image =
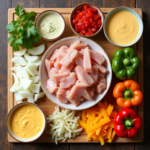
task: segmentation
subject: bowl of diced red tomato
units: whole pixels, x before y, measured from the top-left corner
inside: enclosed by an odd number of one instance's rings
[[[72,12],[70,16],[70,25],[73,32],[79,36],[88,37],[92,37],[96,35],[102,30],[104,21],[104,17],[102,11],[101,12],[100,8],[93,4],[89,3],[84,3],[75,7]]]

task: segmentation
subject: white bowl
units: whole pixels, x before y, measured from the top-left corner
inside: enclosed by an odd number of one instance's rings
[[[44,131],[46,127],[46,119],[44,114],[40,107],[38,105],[28,102],[22,102],[24,103],[20,103],[14,106],[10,111],[7,116],[6,122],[7,130],[12,137],[16,140],[20,142],[26,143],[34,141],[40,137]],[[36,107],[41,113],[43,118],[43,126],[41,131],[35,136],[29,139],[25,139],[21,138],[14,134],[12,130],[11,129],[10,124],[10,120],[13,113],[16,109],[24,105],[32,105]]]
[[[41,19],[45,16],[50,14],[54,14],[58,15],[61,19],[63,24],[62,23],[63,28],[62,32],[56,37],[51,39],[46,39],[48,38],[40,37],[44,40],[49,41],[54,41],[58,39],[63,35],[65,28],[65,21],[63,16],[58,12],[54,10],[48,10],[44,11],[37,16],[35,20],[35,26],[37,29],[38,31],[39,29],[39,23]]]
[[[142,20],[138,14],[137,12],[130,8],[129,7],[121,6],[122,7],[118,7],[114,9],[108,13],[105,19],[104,25],[103,27],[104,33],[108,41],[114,45],[118,46],[119,47],[128,47],[136,43],[136,41],[137,43],[140,38],[141,38],[143,31],[143,24]],[[120,11],[122,10],[129,11],[131,13],[137,18],[139,25],[139,31],[138,35],[134,41],[130,43],[125,45],[121,45],[113,42],[109,37],[107,34],[106,28],[107,24],[108,21],[111,16],[115,13],[119,11]]]
[[[112,78],[112,73],[111,64],[109,59],[107,55],[101,46],[99,45],[95,42],[89,39],[81,37],[68,37],[63,39],[62,39],[56,42],[48,48],[48,49],[45,53],[42,59],[40,67],[40,80],[42,88],[45,93],[50,100],[54,103],[58,105],[63,108],[73,110],[81,110],[89,108],[93,106],[103,99],[103,98],[106,94],[110,86]],[[103,54],[106,59],[106,65],[109,72],[106,79],[107,79],[107,87],[105,91],[101,94],[98,94],[96,98],[94,100],[88,101],[86,100],[83,102],[77,107],[76,107],[72,104],[71,103],[67,104],[60,103],[57,99],[56,95],[54,94],[49,93],[46,87],[47,79],[48,81],[48,75],[45,66],[45,59],[49,59],[53,52],[57,49],[64,45],[69,46],[74,42],[78,40],[88,43],[88,44],[91,49],[100,53]]]

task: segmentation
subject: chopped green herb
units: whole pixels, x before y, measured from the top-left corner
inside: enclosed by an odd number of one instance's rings
[[[33,46],[33,42],[36,43],[38,42],[41,37],[39,33],[38,34],[38,30],[34,27],[34,23],[33,22],[35,18],[35,12],[27,12],[25,15],[24,9],[19,4],[15,9],[15,13],[18,17],[18,19],[9,23],[6,27],[7,30],[10,35],[10,36],[7,40],[8,43],[11,42],[10,46],[12,46],[14,51],[18,51],[20,50],[20,46],[25,47],[27,49],[31,49]]]
[[[52,23],[50,23],[50,27],[49,32],[54,32],[56,29]]]

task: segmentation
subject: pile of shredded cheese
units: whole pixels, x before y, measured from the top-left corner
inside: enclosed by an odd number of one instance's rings
[[[49,115],[49,117],[47,117],[47,122],[48,122],[50,126],[50,130],[49,134],[53,135],[52,136],[52,140],[55,140],[56,145],[58,141],[61,140],[65,141],[66,140],[69,138],[74,138],[78,135],[79,135],[82,130],[82,127],[81,129],[78,123],[79,117],[80,119],[79,115],[78,117],[75,116],[76,112],[74,111],[71,112],[70,110],[62,110],[61,112],[58,106],[56,107],[55,108],[55,112],[54,110],[53,115]]]
[[[93,108],[88,108],[90,109],[84,110],[82,112],[82,120],[79,120],[79,123],[82,128],[87,132],[87,140],[90,141],[94,140],[96,141],[100,141],[101,145],[104,145],[106,138],[110,144],[111,143],[115,135],[114,124],[114,117],[117,112],[112,110],[114,109],[114,106],[110,104],[109,104],[105,101],[105,103],[103,103],[99,102],[97,106]]]

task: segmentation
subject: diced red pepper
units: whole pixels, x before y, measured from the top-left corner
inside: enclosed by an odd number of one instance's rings
[[[80,33],[82,35],[87,35],[85,36],[91,35],[98,31],[98,30],[101,26],[102,25],[101,16],[98,12],[96,8],[93,8],[86,5],[84,5],[84,6],[75,12],[72,16],[72,24],[76,32]]]

